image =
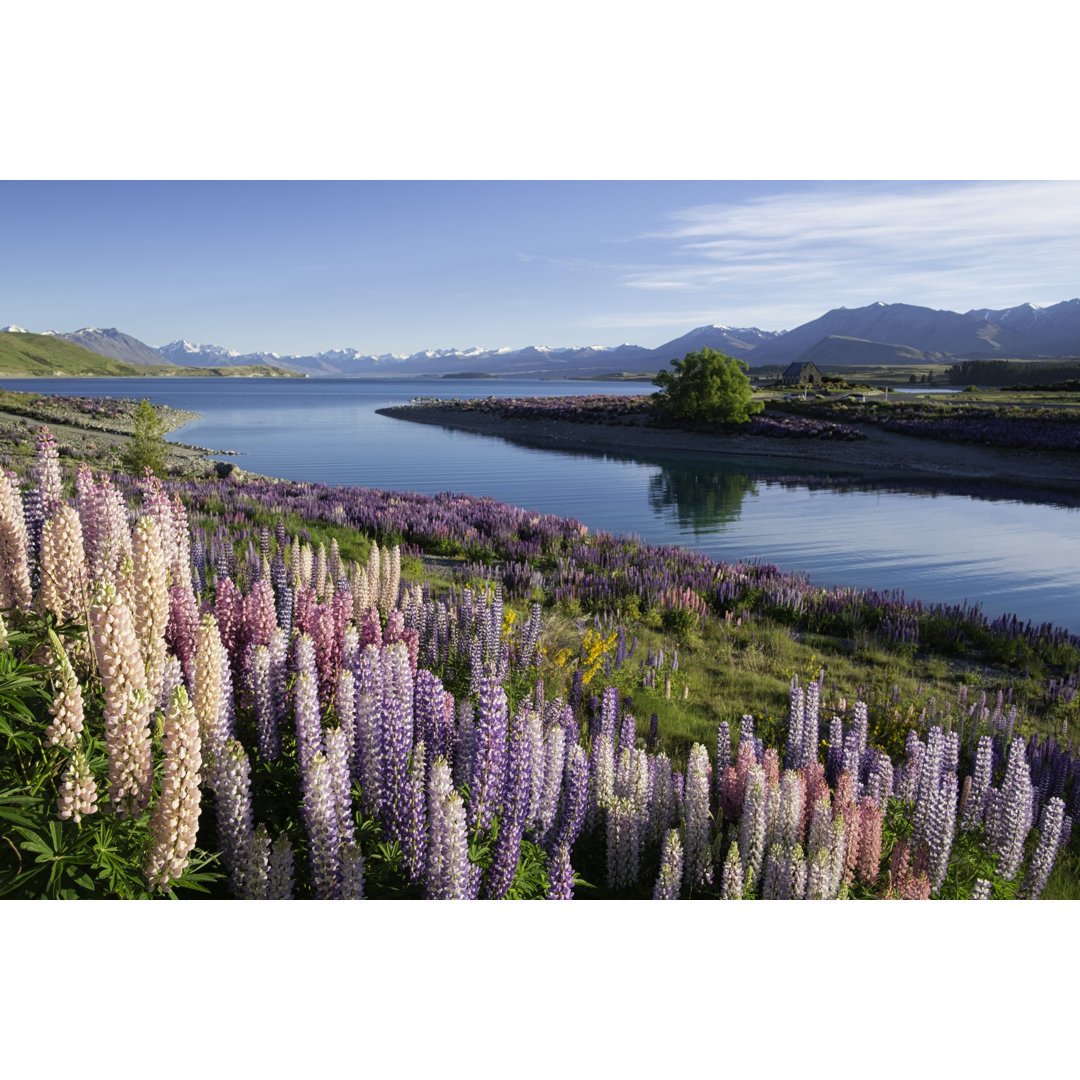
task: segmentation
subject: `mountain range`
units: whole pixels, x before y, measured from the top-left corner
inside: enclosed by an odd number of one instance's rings
[[[241,354],[218,345],[198,345],[182,340],[154,348],[118,330],[91,328],[60,334],[44,331],[106,356],[138,365],[167,364],[204,367],[265,365],[315,376],[432,375],[475,373],[546,377],[563,375],[581,377],[620,373],[654,373],[690,352],[707,347],[744,359],[752,368],[784,366],[797,361],[833,366],[950,362],[959,359],[1054,359],[1080,357],[1080,298],[1043,307],[1027,304],[1005,309],[975,309],[962,314],[901,303],[876,303],[855,309],[838,308],[789,331],[770,331],[714,325],[701,326],[654,349],[628,344],[614,346],[436,349],[405,355],[391,354],[371,355],[349,347],[306,356],[259,353]]]

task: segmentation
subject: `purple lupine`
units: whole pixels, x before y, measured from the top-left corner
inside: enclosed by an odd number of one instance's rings
[[[253,839],[254,825],[250,786],[250,763],[242,745],[234,738],[228,738],[224,744],[215,773],[215,801],[217,816],[217,830],[222,849],[223,863],[228,872],[229,887],[235,897],[241,899],[247,898],[245,872],[248,848]]]
[[[654,887],[653,900],[678,900],[680,895],[684,866],[684,858],[678,830],[670,829],[665,836],[662,848],[660,870]]]
[[[992,780],[992,738],[988,735],[984,735],[979,738],[975,759],[971,785],[964,806],[960,828],[964,831],[972,831],[982,824],[985,816],[987,800]]]
[[[403,819],[400,823],[400,838],[406,870],[410,883],[417,884],[423,879],[427,854],[427,836],[425,743],[419,740],[412,749],[406,787]]]
[[[684,843],[686,880],[691,889],[712,883],[714,875],[711,852],[710,823],[711,817],[707,751],[703,745],[696,743],[691,748],[686,773],[684,807]]]
[[[784,766],[788,769],[797,769],[802,767],[803,728],[805,705],[805,693],[798,683],[797,676],[792,678],[789,689],[789,712],[787,738],[784,755]]]
[[[929,829],[928,823],[931,807],[937,796],[945,770],[945,740],[943,730],[937,725],[929,730],[926,747],[926,751],[920,769],[919,782],[915,798],[915,807],[912,820],[916,835],[928,836]]]
[[[1044,890],[1060,846],[1066,806],[1061,798],[1054,796],[1044,806],[1039,826],[1039,840],[1036,850],[1032,856],[1028,871],[1021,889],[1021,897],[1038,900]]]
[[[817,761],[820,735],[819,730],[819,717],[821,686],[821,680],[813,680],[807,688],[802,725],[802,738],[800,750],[800,768],[804,768]]]
[[[548,870],[549,886],[545,897],[550,900],[573,900],[574,872],[570,858],[570,844],[562,843],[555,848],[550,859]]]
[[[973,887],[971,897],[972,900],[990,900],[991,882],[982,878],[978,878]]]
[[[578,744],[573,744],[567,753],[562,797],[554,835],[550,842],[552,851],[562,844],[572,849],[585,823],[590,787],[590,773],[588,759],[583,748]]]
[[[676,822],[676,813],[671,764],[666,755],[662,754],[654,758],[650,757],[648,762],[651,773],[651,794],[646,838],[648,843],[659,845],[668,831]]]
[[[487,829],[502,804],[506,785],[508,722],[506,694],[495,677],[488,675],[480,680],[477,714],[475,720],[473,765],[470,777],[469,823],[471,828]]]
[[[276,760],[280,753],[280,738],[270,676],[270,656],[268,648],[264,645],[258,645],[253,651],[250,666],[250,674],[257,726],[259,755],[263,761]]]
[[[186,581],[169,586],[169,615],[166,630],[166,645],[180,660],[188,686],[193,687],[195,653],[198,636],[199,620],[198,605],[189,582]]]
[[[454,781],[459,787],[469,784],[475,754],[475,725],[473,704],[467,697],[458,704],[457,711],[456,749],[452,760]]]
[[[1022,859],[1024,843],[1032,824],[1033,789],[1023,739],[1016,737],[1009,747],[1006,771],[1001,790],[1002,800],[999,822],[995,838],[995,845],[1000,855],[998,873],[1008,881],[1014,878]]]
[[[315,756],[324,751],[323,734],[315,677],[309,670],[302,670],[297,675],[294,688],[294,711],[297,759],[302,791],[306,790],[306,784],[309,780],[311,764]]]
[[[927,815],[925,831],[930,851],[929,862],[927,870],[933,894],[939,890],[944,882],[955,833],[958,786],[956,773],[950,770],[942,773],[938,787]]]
[[[384,647],[380,652],[383,669],[382,696],[379,706],[382,731],[383,791],[380,815],[388,825],[392,835],[402,838],[411,814],[409,797],[408,762],[414,739],[413,705],[414,689],[407,650],[404,644],[397,642]]]
[[[838,717],[834,717],[830,722],[829,731],[829,746],[826,762],[826,774],[829,783],[834,785],[842,767],[844,737],[842,720]]]

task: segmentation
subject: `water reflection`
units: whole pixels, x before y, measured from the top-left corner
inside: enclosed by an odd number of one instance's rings
[[[748,495],[757,495],[758,489],[754,480],[742,473],[719,468],[707,468],[700,465],[670,465],[662,468],[649,479],[648,494],[649,505],[659,517],[670,517],[671,510],[681,530],[691,532],[696,536],[716,531],[718,527],[740,518],[744,498]]]

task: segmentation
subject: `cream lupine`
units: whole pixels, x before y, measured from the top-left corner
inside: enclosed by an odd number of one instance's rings
[[[23,611],[29,611],[32,604],[32,594],[28,562],[28,541],[18,484],[13,474],[0,472],[0,608],[15,607]]]
[[[90,614],[94,652],[103,685],[105,739],[109,757],[109,796],[119,816],[137,815],[148,807],[152,785],[152,752],[150,726],[150,706],[141,654],[127,603],[111,582],[103,582],[96,589]]]
[[[147,688],[152,702],[158,702],[161,697],[167,652],[165,639],[170,609],[168,571],[161,528],[156,520],[144,517],[138,521],[133,532],[133,573],[134,625],[141,647],[146,674]]]
[[[85,556],[81,525],[77,511],[72,507],[62,504],[45,523],[42,530],[40,557],[40,585],[38,602],[41,609],[52,612],[59,622],[84,621],[88,610],[89,568]]]
[[[54,718],[47,728],[45,734],[45,746],[62,746],[68,749],[75,749],[84,726],[82,689],[59,638],[51,629],[49,636],[59,669],[56,693],[49,711]]]
[[[204,760],[207,766],[203,771],[204,776],[213,788],[217,765],[221,760],[225,743],[230,733],[224,719],[222,674],[224,650],[213,615],[205,614],[200,624],[196,644],[192,693],[192,701],[198,722]]]
[[[186,690],[181,685],[173,691],[163,722],[164,771],[160,794],[151,811],[148,830],[154,842],[146,868],[147,877],[152,887],[167,889],[170,883],[181,876],[196,842],[200,812],[200,790],[201,746],[197,718]]]
[[[60,781],[57,814],[60,819],[72,819],[77,824],[81,822],[81,818],[97,811],[96,799],[97,795],[96,783],[82,750],[76,748]]]

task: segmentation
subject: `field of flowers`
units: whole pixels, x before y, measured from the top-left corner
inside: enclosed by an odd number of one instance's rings
[[[1062,629],[905,602],[903,596],[820,589],[765,564],[718,564],[695,553],[587,531],[580,523],[463,495],[428,496],[265,480],[188,481],[92,473],[85,464],[65,479],[52,437],[42,428],[27,476],[0,475],[0,895],[11,897],[458,898],[1039,898],[1058,862],[1073,881],[1080,767],[1066,736],[1080,672],[1080,640]],[[1044,692],[1053,734],[1003,695],[902,715],[896,700],[828,686],[821,670],[790,677],[785,717],[764,716],[754,700],[688,746],[634,712],[633,697],[679,694],[679,643],[706,627],[764,626],[766,620],[795,632],[868,634],[899,648],[926,647],[1054,673]],[[670,637],[668,648],[637,647],[646,614]],[[452,579],[423,571],[422,555],[456,560]],[[573,636],[550,650],[558,620]]]

